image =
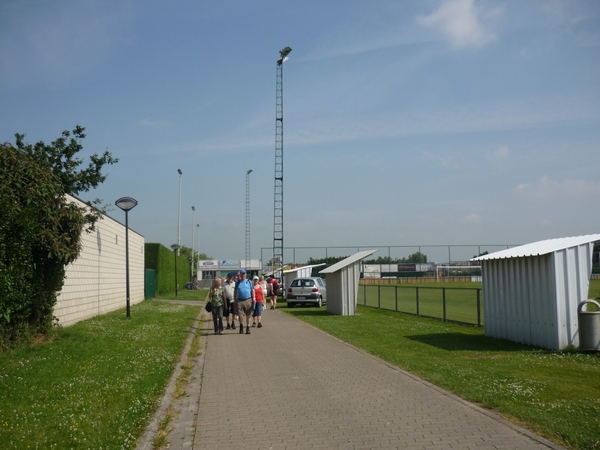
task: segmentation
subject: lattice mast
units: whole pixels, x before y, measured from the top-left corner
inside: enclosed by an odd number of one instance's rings
[[[275,151],[275,173],[274,196],[274,226],[273,257],[272,262],[273,266],[274,276],[283,278],[283,216],[283,63],[288,59],[287,55],[293,50],[289,47],[284,47],[280,52],[280,57],[277,61],[276,72],[276,128]]]
[[[246,173],[246,214],[245,218],[246,222],[245,248],[245,269],[249,271],[250,265],[251,256],[250,233],[250,187],[249,176],[253,169],[249,169]]]

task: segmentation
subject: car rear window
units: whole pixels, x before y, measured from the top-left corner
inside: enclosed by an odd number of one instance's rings
[[[307,280],[297,279],[292,282],[292,287],[313,287],[314,285],[314,281],[312,280]]]

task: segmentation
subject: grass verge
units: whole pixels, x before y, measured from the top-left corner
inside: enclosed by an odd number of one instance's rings
[[[208,289],[200,289],[196,290],[180,290],[176,295],[175,291],[163,294],[157,294],[157,298],[163,299],[178,300],[187,300],[204,301],[206,298],[209,291]]]
[[[467,400],[493,410],[551,440],[570,448],[581,449],[600,448],[600,355],[574,352],[553,352],[483,336],[483,329],[360,306],[355,316],[338,316],[328,314],[324,308],[285,308],[286,312],[330,334],[437,385]]]
[[[131,318],[127,319],[123,310],[94,318],[67,328],[57,330],[52,343],[0,353],[0,441],[3,449],[48,448],[90,449],[111,448],[134,449],[138,438],[145,428],[162,395],[199,311],[199,306],[178,305],[149,301],[131,307]]]

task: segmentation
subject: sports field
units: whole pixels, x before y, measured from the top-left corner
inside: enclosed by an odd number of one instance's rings
[[[366,306],[402,312],[480,326],[484,324],[483,315],[483,291],[481,282],[458,282],[452,283],[391,284],[377,285],[360,285],[358,296],[358,304]],[[600,280],[591,280],[588,298],[600,298]]]

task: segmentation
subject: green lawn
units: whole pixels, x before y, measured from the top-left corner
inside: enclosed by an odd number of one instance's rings
[[[482,289],[482,283],[451,283],[376,285],[363,285],[359,286],[358,301],[359,305],[374,307],[413,314],[418,314],[425,317],[444,318],[448,320],[470,324],[484,324],[483,305],[483,290],[479,291],[480,299],[478,312],[477,288]],[[589,298],[600,298],[600,280],[591,280],[588,294]],[[446,308],[444,312],[444,294]]]
[[[0,353],[0,449],[134,449],[138,438],[145,428],[162,395],[189,334],[195,331],[192,326],[201,306],[185,306],[152,301],[145,301],[131,307],[131,318],[127,320],[124,309],[56,330],[53,342],[28,348],[21,348]]]
[[[183,289],[178,291],[177,295],[174,291],[162,294],[157,294],[156,298],[162,299],[181,300],[187,300],[204,301],[210,289],[206,289],[188,290]]]
[[[600,448],[600,355],[574,352],[552,352],[502,340],[485,337],[483,329],[381,309],[358,306],[356,315],[347,317],[329,315],[324,308],[282,309],[288,313],[380,358],[417,375],[470,401],[501,413],[510,419],[566,447],[580,449]],[[600,285],[595,279],[590,293]]]

